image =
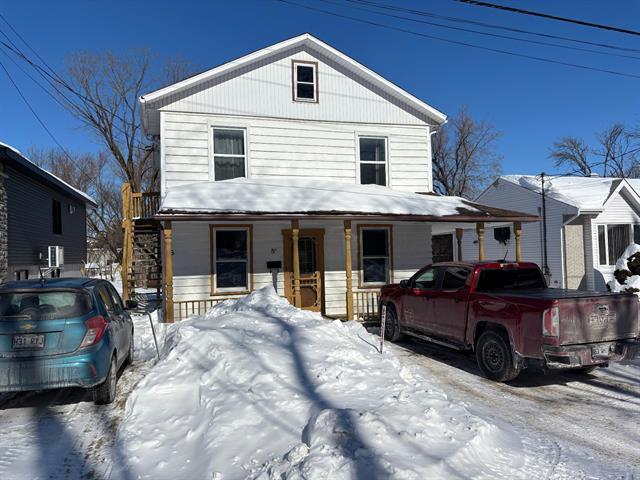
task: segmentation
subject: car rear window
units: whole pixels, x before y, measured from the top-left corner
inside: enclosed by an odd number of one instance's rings
[[[545,281],[540,271],[535,268],[512,268],[510,269],[489,269],[481,271],[477,287],[478,291],[506,290],[512,289],[525,289],[546,288]]]
[[[69,318],[85,315],[92,310],[91,298],[87,293],[78,291],[46,291],[12,292],[0,292],[0,320],[14,319],[49,320]]]

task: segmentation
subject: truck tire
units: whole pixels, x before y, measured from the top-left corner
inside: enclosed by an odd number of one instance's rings
[[[476,359],[479,367],[485,376],[492,380],[500,382],[506,382],[514,379],[520,374],[520,367],[515,363],[508,339],[504,335],[497,331],[493,330],[483,332],[476,344]]]
[[[387,318],[386,318],[384,335],[385,339],[394,342],[400,341],[404,336],[401,332],[397,314],[393,305],[387,304]]]
[[[103,405],[112,403],[114,400],[116,395],[117,373],[117,364],[115,356],[112,356],[110,367],[105,380],[103,383],[93,388],[93,397],[95,405]]]

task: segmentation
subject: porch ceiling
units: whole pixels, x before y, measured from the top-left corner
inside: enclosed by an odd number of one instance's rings
[[[362,185],[312,179],[279,178],[275,179],[248,179],[241,178],[218,182],[205,182],[180,186],[169,189],[163,199],[156,218],[160,220],[255,220],[290,219],[294,218],[353,219],[440,222],[503,222],[510,221],[531,222],[540,219],[535,215],[496,208],[474,203],[460,197],[442,196],[403,192],[376,185]]]

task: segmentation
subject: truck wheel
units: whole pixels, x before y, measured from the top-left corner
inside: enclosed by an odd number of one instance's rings
[[[515,364],[509,343],[505,336],[498,332],[494,331],[486,331],[481,335],[476,344],[476,357],[479,367],[485,376],[492,380],[500,382],[506,382],[512,380],[518,376],[520,372],[520,368]]]
[[[117,373],[117,365],[115,355],[111,358],[111,364],[105,380],[104,382],[93,389],[93,397],[95,405],[103,405],[112,403],[116,395]]]
[[[384,335],[385,339],[394,342],[400,341],[404,336],[401,332],[397,314],[394,307],[391,305],[387,305],[387,318],[386,318]]]

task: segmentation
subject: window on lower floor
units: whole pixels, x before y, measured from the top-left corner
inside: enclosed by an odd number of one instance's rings
[[[640,243],[640,225],[636,224],[601,224],[597,226],[598,238],[598,253],[600,265],[615,265],[617,261],[631,242]]]
[[[62,203],[56,200],[52,200],[52,230],[53,234],[62,235]]]
[[[246,164],[245,129],[219,128],[213,128],[214,171],[215,181],[225,180],[242,177],[246,177]]]
[[[361,282],[363,286],[370,286],[383,285],[390,282],[390,229],[387,227],[367,227],[361,229],[360,239],[361,243],[360,251],[361,255],[362,277]]]
[[[250,259],[250,228],[235,229],[225,228],[214,228],[212,231],[213,249],[213,273],[214,291],[220,292],[239,291],[249,291]]]

